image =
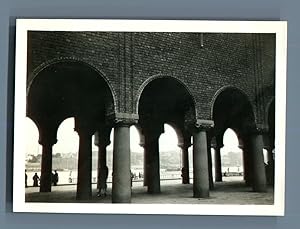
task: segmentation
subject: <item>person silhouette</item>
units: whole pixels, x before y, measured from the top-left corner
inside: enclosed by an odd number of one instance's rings
[[[28,171],[26,169],[25,172],[25,185],[26,189],[28,186],[27,181],[28,177],[26,172]]]
[[[56,186],[57,186],[57,185],[59,178],[57,171],[55,169],[53,176],[53,185]]]
[[[38,175],[37,174],[36,172],[33,177],[33,187],[38,187],[38,182],[40,179]]]
[[[132,186],[133,180],[135,176],[134,173],[133,174],[131,170],[130,169],[130,173],[131,183],[131,188]]]

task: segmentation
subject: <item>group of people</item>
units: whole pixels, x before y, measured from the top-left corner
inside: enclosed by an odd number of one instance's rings
[[[51,179],[52,185],[57,186],[57,185],[59,178],[57,171],[55,170],[53,174],[52,172],[52,176]],[[39,185],[40,178],[36,172],[32,178],[33,180],[33,187],[38,187]],[[28,185],[28,181],[27,181],[28,179],[27,172],[25,169],[25,186],[27,189]]]
[[[99,174],[98,178],[99,180],[98,185],[97,189],[98,188],[97,196],[100,197],[105,197],[107,194],[107,185],[108,171],[108,167],[106,166],[99,170]],[[59,180],[59,176],[56,170],[52,173],[51,182],[53,186],[57,186]],[[40,178],[36,172],[32,178],[33,180],[33,187],[37,187],[39,186]],[[28,180],[27,172],[25,169],[25,187],[28,187],[27,179]],[[130,170],[131,176],[131,185],[132,187],[132,182],[135,177],[135,173],[134,175]],[[139,177],[142,177],[142,174],[139,174]]]

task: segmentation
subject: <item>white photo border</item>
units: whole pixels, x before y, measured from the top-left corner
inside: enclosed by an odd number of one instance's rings
[[[286,77],[287,45],[287,21],[208,21],[186,20],[115,20],[97,19],[93,20],[89,19],[17,19],[16,28],[16,50],[15,73],[15,97],[14,142],[13,212],[75,213],[127,214],[144,214],[207,215],[245,215],[284,216],[285,191],[285,163],[286,107]],[[25,202],[24,172],[25,168],[25,145],[24,136],[26,133],[24,126],[26,115],[26,84],[27,62],[27,31],[91,31],[122,32],[194,32],[217,33],[276,33],[276,55],[275,92],[276,96],[275,103],[275,143],[276,155],[275,166],[274,205],[241,205],[197,204],[113,204],[91,203],[31,203]]]

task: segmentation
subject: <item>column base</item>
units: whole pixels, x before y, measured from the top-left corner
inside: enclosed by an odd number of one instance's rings
[[[208,198],[209,196],[209,190],[197,191],[194,190],[193,197],[196,198]]]
[[[112,203],[131,203],[131,195],[127,196],[129,195],[113,195],[112,198]]]
[[[150,194],[160,194],[161,192],[161,190],[159,189],[150,190],[148,189],[147,193]]]
[[[87,200],[91,199],[92,195],[89,193],[77,193],[76,196],[76,200]]]
[[[254,192],[258,192],[263,193],[267,192],[267,186],[263,185],[261,186],[254,186],[253,189]]]

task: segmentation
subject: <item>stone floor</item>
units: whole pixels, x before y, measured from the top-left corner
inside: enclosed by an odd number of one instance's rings
[[[147,194],[147,188],[143,186],[143,182],[133,182],[132,195],[132,203],[141,204],[161,203],[176,204],[235,204],[239,205],[250,204],[254,204],[269,205],[274,203],[274,195],[273,188],[269,187],[267,193],[259,193],[253,192],[251,188],[246,186],[240,178],[236,177],[228,178],[224,177],[224,181],[215,183],[214,190],[210,190],[210,198],[193,198],[192,184],[183,185],[180,180],[173,180],[161,181],[161,194]],[[26,202],[57,202],[62,203],[79,202],[75,200],[76,192],[76,185],[61,185],[52,187],[52,193],[39,193],[39,188],[35,187],[26,188]],[[87,202],[107,203],[111,203],[111,184],[108,184],[108,195],[105,197],[97,197],[96,192],[96,185],[93,185],[93,198]]]

